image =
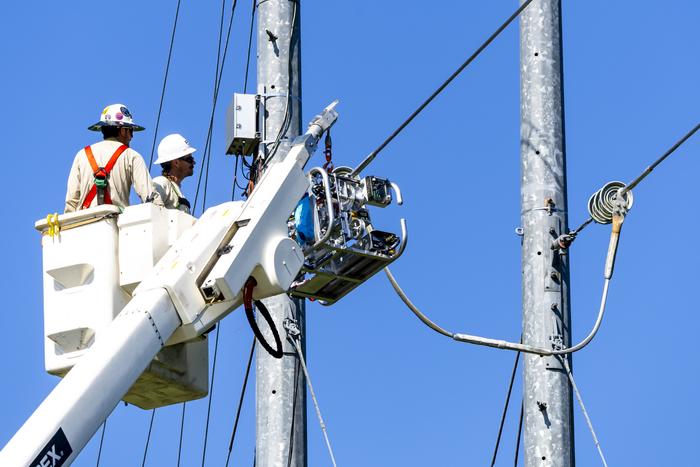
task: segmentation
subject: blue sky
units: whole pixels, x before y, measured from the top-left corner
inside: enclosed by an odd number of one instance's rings
[[[0,112],[5,168],[0,174],[0,190],[6,206],[0,235],[6,256],[0,279],[5,304],[3,313],[5,377],[0,388],[0,445],[6,442],[58,381],[44,373],[40,242],[33,221],[62,209],[67,176],[75,151],[96,139],[87,129],[107,103],[124,102],[147,131],[137,135],[131,145],[149,159],[176,1],[111,3],[82,1],[6,4],[0,22],[2,108]],[[406,203],[374,214],[377,228],[397,230],[400,215],[408,219],[412,242],[392,270],[414,301],[435,320],[454,331],[517,341],[520,327],[520,247],[513,230],[519,225],[519,109],[518,30],[515,23],[383,152],[367,172],[389,177],[402,187]],[[453,342],[428,330],[407,311],[380,274],[331,308],[309,304],[307,335],[309,368],[340,466],[456,466],[489,465],[514,354]],[[695,235],[700,226],[697,210],[700,139],[697,135],[635,191],[635,205],[625,224],[606,319],[596,340],[574,357],[575,375],[610,465],[693,465],[698,434],[698,362],[694,334],[699,325]],[[563,1],[565,94],[570,223],[583,221],[588,196],[609,180],[630,180],[700,120],[699,3],[688,0],[621,2]],[[335,164],[355,165],[371,151],[517,7],[516,1],[385,2],[301,2],[304,123],[329,102],[340,98],[340,118],[333,133]],[[212,96],[220,2],[183,2],[159,134],[181,132],[197,147],[204,147]],[[252,335],[241,312],[232,313],[222,324],[206,465],[223,465]],[[234,160],[223,154],[225,109],[233,93],[242,91],[250,2],[239,2],[215,120],[208,204],[223,202],[230,196]],[[573,333],[577,340],[588,333],[597,312],[609,228],[594,225],[583,233],[571,251]],[[100,466],[141,465],[150,413],[120,404],[109,419]],[[146,466],[173,466],[177,457],[180,406],[157,412]],[[204,400],[188,405],[182,465],[201,465],[206,404]],[[232,458],[234,465],[251,465],[254,447],[254,391],[248,392]],[[521,381],[519,373],[497,465],[512,465]],[[578,466],[599,465],[592,439],[576,406],[576,451]],[[320,429],[309,404],[308,433],[310,466],[329,465]],[[95,437],[73,465],[94,466],[100,437]],[[185,180],[184,192],[193,199],[196,179]],[[311,164],[323,163],[319,152]]]

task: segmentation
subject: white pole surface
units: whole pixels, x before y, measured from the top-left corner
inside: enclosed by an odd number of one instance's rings
[[[521,14],[520,43],[521,97],[521,220],[524,231],[522,246],[522,270],[523,344],[549,348],[569,347],[571,342],[568,256],[550,249],[551,242],[559,235],[568,232],[565,153],[561,26],[561,5],[559,0],[536,0]],[[525,466],[543,466],[569,467],[574,465],[572,396],[566,371],[556,356],[524,355],[524,448]]]
[[[305,379],[293,347],[285,337],[283,322],[288,317],[295,319],[301,331],[301,346],[305,352],[305,311],[304,300],[292,300],[285,294],[262,300],[269,311],[282,338],[284,353],[283,359],[274,359],[258,344],[256,354],[256,465],[268,467],[307,467],[306,440],[306,394]],[[258,0],[257,58],[258,93],[264,97],[265,116],[260,156],[268,155],[277,146],[276,157],[283,157],[287,152],[286,137],[293,138],[301,133],[300,18],[300,5],[298,0]],[[265,322],[261,320],[261,330],[270,342],[274,342]],[[275,145],[278,135],[283,139]],[[288,123],[284,125],[286,115]]]

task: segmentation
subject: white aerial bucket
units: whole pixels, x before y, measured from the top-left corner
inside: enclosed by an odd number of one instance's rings
[[[45,360],[46,372],[63,377],[90,348],[106,327],[131,299],[131,293],[180,235],[196,222],[195,218],[179,210],[161,208],[150,203],[126,207],[122,212],[117,206],[105,205],[39,220],[34,227],[42,233],[44,306]],[[194,341],[164,347],[123,399],[140,407],[148,409],[203,397],[208,393],[208,346],[205,336]]]

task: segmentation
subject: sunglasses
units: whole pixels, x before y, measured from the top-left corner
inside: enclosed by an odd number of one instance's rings
[[[194,157],[190,155],[183,157],[178,160],[181,160],[188,163],[194,163],[195,161]]]

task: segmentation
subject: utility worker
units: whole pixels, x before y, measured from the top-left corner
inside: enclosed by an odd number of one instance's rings
[[[104,140],[81,149],[76,155],[69,175],[65,205],[65,213],[72,212],[101,204],[111,204],[121,207],[127,207],[132,185],[143,202],[153,201],[159,204],[163,204],[153,189],[152,182],[145,163],[141,155],[129,147],[134,131],[141,131],[145,128],[135,124],[127,107],[121,104],[114,104],[104,108],[98,122],[87,129],[102,132]]]
[[[162,139],[158,147],[158,157],[155,163],[161,165],[162,171],[162,176],[155,177],[153,181],[155,189],[158,193],[166,208],[180,210],[190,214],[191,207],[189,202],[183,195],[181,188],[182,180],[194,174],[195,159],[192,154],[196,151],[181,134],[170,134]]]

